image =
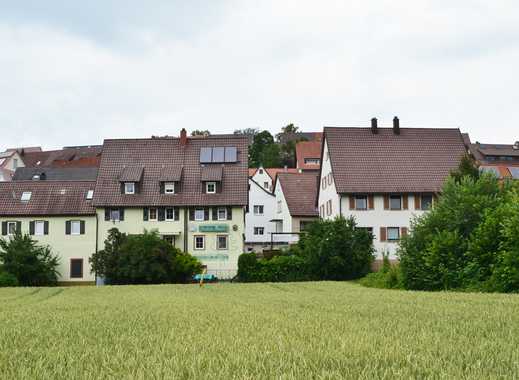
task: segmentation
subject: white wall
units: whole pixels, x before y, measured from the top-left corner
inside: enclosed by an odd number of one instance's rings
[[[319,183],[319,192],[318,209],[321,217],[325,219],[332,219],[340,214],[340,203],[336,188],[332,170],[331,161],[328,156],[328,149],[327,142],[325,139],[324,145],[321,175]],[[326,203],[331,200],[331,214],[327,214]],[[328,176],[331,172],[331,183],[329,183]],[[323,186],[324,177],[327,183]],[[324,208],[324,215],[321,213]]]
[[[252,178],[254,181],[262,187],[264,187],[264,183],[267,182],[268,184],[268,188],[264,188],[267,190],[271,192],[272,192],[273,188],[273,181],[271,177],[267,174],[266,169],[265,171],[263,167],[261,167],[256,170],[256,172]]]
[[[290,213],[283,191],[282,187],[280,182],[278,181],[275,187],[276,204],[275,207],[274,219],[279,219],[283,222],[278,222],[277,225],[276,232],[283,232],[287,233],[292,232],[298,232],[299,228],[295,231],[294,231],[293,227],[293,219]],[[283,241],[291,243],[295,243],[298,239],[298,235],[278,235],[275,240],[279,241]],[[278,202],[280,202],[281,206],[280,210],[278,210]]]
[[[245,217],[245,244],[263,244],[271,241],[271,233],[275,231],[275,224],[270,221],[274,218],[276,210],[276,198],[274,194],[268,192],[262,188],[262,185],[257,183],[253,180],[249,178],[249,211]],[[254,205],[263,205],[264,209],[263,215],[254,215]],[[254,235],[254,227],[264,227],[264,235]]]
[[[14,161],[17,160],[17,167],[23,167],[25,166],[22,159],[21,158],[18,153],[14,153],[11,157],[6,159],[6,161],[3,166],[3,168],[13,171],[17,170],[16,169],[14,166]]]

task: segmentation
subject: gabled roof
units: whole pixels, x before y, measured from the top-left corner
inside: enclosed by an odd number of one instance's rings
[[[247,138],[239,136],[229,136],[221,137],[215,135],[207,137],[187,138],[187,144],[182,146],[179,138],[166,137],[162,138],[140,139],[115,139],[105,140],[93,203],[98,206],[165,206],[169,205],[190,206],[230,205],[245,206],[248,201],[248,151]],[[219,192],[215,194],[204,194],[201,182],[202,166],[199,162],[201,147],[237,147],[237,163],[216,164],[221,168],[223,181]],[[118,176],[124,168],[129,166],[140,166],[144,168],[139,194],[121,194]],[[161,173],[164,166],[183,167],[183,171],[179,194],[160,194],[160,185]]]
[[[280,173],[277,178],[276,187],[280,184],[291,215],[293,217],[314,217],[318,216],[318,211],[316,205],[317,201],[318,179],[318,173],[307,172],[305,173]]]
[[[175,166],[167,165],[162,168],[160,173],[159,180],[159,181],[164,182],[177,182],[181,180],[183,168],[180,166]]]
[[[142,165],[129,165],[131,166],[126,166],[122,169],[121,173],[118,178],[120,182],[140,182],[142,178],[144,170],[144,166]]]
[[[94,190],[95,185],[95,181],[13,181],[0,183],[0,215],[4,216],[71,215],[95,215],[95,210],[91,200],[87,200],[86,197],[89,190]],[[23,192],[31,192],[30,200],[22,202],[21,197]]]
[[[200,180],[204,182],[209,181],[222,181],[223,173],[223,167],[220,165],[208,164],[210,165],[206,165],[201,168],[201,176]]]
[[[324,131],[329,153],[334,179],[338,193],[436,192],[440,191],[450,171],[458,167],[460,159],[466,151],[463,139],[459,129],[409,128],[400,128],[400,134],[394,134],[392,128],[378,128],[378,134],[373,134],[370,128],[356,128],[326,127]]]
[[[304,141],[296,144],[296,152],[297,168],[305,170],[318,170],[320,166],[319,164],[309,164],[305,163],[305,159],[320,159],[322,141]]]
[[[97,176],[98,169],[95,167],[80,168],[60,167],[42,168],[44,167],[24,167],[22,168],[18,168],[14,174],[13,181],[33,180],[36,175],[42,180],[55,181],[95,181]]]
[[[84,147],[70,147],[58,150],[44,151],[25,151],[21,153],[22,160],[23,160],[26,167],[57,167],[98,167],[100,162],[100,158],[102,151],[102,146],[86,146]]]

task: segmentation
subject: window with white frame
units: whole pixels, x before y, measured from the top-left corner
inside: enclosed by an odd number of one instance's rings
[[[269,189],[270,187],[269,182],[265,181],[263,185],[263,186],[265,189]]]
[[[264,227],[254,227],[254,235],[264,235]]]
[[[254,215],[263,215],[264,211],[264,205],[254,205],[253,207]]]
[[[314,165],[319,165],[320,163],[320,159],[318,158],[305,158],[304,161],[305,164]]]
[[[79,221],[71,221],[70,225],[71,227],[71,235],[80,235],[81,233],[81,222]]]
[[[217,249],[220,250],[227,250],[228,248],[228,236],[226,235],[217,235]]]
[[[166,221],[173,221],[175,216],[174,208],[166,208],[165,211],[165,217]]]
[[[119,221],[120,219],[120,210],[118,209],[111,209],[110,212],[110,220],[113,221]]]
[[[363,195],[356,195],[355,198],[355,209],[358,210],[366,210],[368,207],[368,201],[367,196]]]
[[[279,200],[277,202],[277,213],[281,213],[282,211],[282,202],[283,201]]]
[[[7,234],[10,235],[14,235],[16,234],[17,226],[17,222],[7,222]]]
[[[393,210],[401,210],[402,208],[402,197],[399,195],[391,195],[390,198],[390,209]]]
[[[13,170],[16,170],[18,167],[18,159],[14,158],[16,159],[13,159]]]
[[[198,236],[194,236],[194,249],[197,250],[204,250],[205,248],[205,236],[201,235],[196,235]]]
[[[206,185],[206,193],[211,194],[217,193],[216,192],[216,182],[207,182]]]
[[[387,230],[387,240],[390,241],[396,241],[400,240],[400,228],[398,227],[388,227]]]
[[[173,182],[165,182],[164,185],[164,190],[165,194],[174,194],[175,192],[175,183]]]
[[[150,208],[149,211],[149,220],[152,221],[157,221],[158,219],[158,210],[155,208]]]
[[[27,192],[23,192],[21,196],[21,201],[27,202],[31,199],[32,193],[32,192],[25,191]]]
[[[34,224],[34,234],[39,236],[43,236],[45,233],[45,222],[43,221],[35,221]]]
[[[195,221],[201,221],[205,220],[205,210],[203,209],[195,209],[195,213],[194,217]]]
[[[221,207],[217,209],[217,219],[221,221],[222,220],[227,220],[227,209]]]
[[[133,182],[127,182],[123,184],[125,185],[124,186],[125,194],[135,194],[135,183]]]

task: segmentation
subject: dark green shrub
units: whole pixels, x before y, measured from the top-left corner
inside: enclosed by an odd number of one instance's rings
[[[307,265],[303,257],[292,255],[285,255],[275,256],[270,259],[257,259],[255,254],[251,253],[245,253],[240,256],[238,262],[238,280],[242,282],[291,282],[308,280],[307,269]]]
[[[184,283],[190,281],[193,275],[201,272],[201,264],[197,259],[179,250],[163,239],[155,231],[149,232],[145,231],[140,235],[129,235],[122,234],[116,229],[111,229],[105,244],[105,249],[94,254],[91,259],[92,269],[99,277],[104,277],[107,284],[147,284],[170,283]]]
[[[59,263],[58,257],[52,254],[51,249],[47,246],[41,246],[37,245],[37,241],[32,239],[31,235],[17,233],[8,240],[0,239],[0,260],[4,271],[13,276],[21,286],[52,286],[57,284],[58,276],[57,267]]]
[[[0,287],[14,287],[19,285],[17,278],[13,275],[5,271],[0,267]]]
[[[256,272],[257,258],[255,253],[244,253],[239,256],[238,261],[238,268],[237,277],[239,281],[244,282],[252,282]]]
[[[392,289],[403,289],[402,278],[400,268],[398,264],[392,264],[390,263],[388,255],[383,255],[383,264],[381,268],[378,272],[370,273],[364,277],[359,280],[360,284],[367,287],[379,288]]]

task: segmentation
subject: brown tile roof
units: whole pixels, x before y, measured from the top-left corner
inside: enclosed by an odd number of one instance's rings
[[[466,151],[462,135],[458,129],[409,128],[400,128],[400,135],[394,135],[392,128],[378,128],[378,134],[373,134],[370,128],[348,128],[326,127],[324,131],[326,141],[328,145],[334,179],[338,193],[358,193],[423,192],[440,191],[445,180],[449,173],[458,166],[460,158]]]
[[[95,181],[97,177],[97,173],[98,169],[95,167],[80,168],[70,167],[52,167],[48,168],[38,167],[22,167],[17,169],[13,177],[13,181],[28,180],[33,180],[34,176],[38,176],[40,180],[57,181]]]
[[[221,137],[215,135],[205,138],[189,138],[186,146],[181,146],[179,138],[122,139],[105,140],[97,181],[94,203],[99,206],[123,206],[134,207],[155,205],[159,206],[174,205],[186,206],[211,205],[233,205],[246,206],[248,201],[248,146],[246,137],[236,136]],[[202,167],[199,162],[201,147],[224,147],[226,146],[236,146],[238,151],[238,161],[234,163],[219,164],[223,168],[221,192],[214,194],[204,194],[202,190],[201,177]],[[145,167],[139,193],[131,195],[121,194],[118,177],[124,166],[140,166]],[[160,194],[160,177],[162,169],[165,165],[183,167],[181,190],[178,194]]]
[[[26,151],[22,152],[21,156],[24,163],[27,167],[52,167],[56,166],[91,167],[99,167],[100,157],[102,150],[102,146],[88,146],[86,147],[70,147],[58,150],[46,151]]]
[[[167,165],[162,168],[160,173],[159,180],[159,181],[164,182],[177,182],[181,180],[183,168],[180,166],[175,166]]]
[[[255,176],[254,175],[258,169],[256,168],[250,168],[249,167],[248,172],[249,177]]]
[[[275,181],[278,174],[283,173],[299,173],[298,169],[294,168],[265,168],[265,170],[274,182]]]
[[[129,166],[123,167],[123,168],[118,178],[120,182],[140,182],[142,178],[144,170],[144,166],[140,165],[136,165],[134,166]]]
[[[291,215],[293,217],[314,217],[318,216],[318,211],[316,205],[317,201],[318,175],[317,173],[279,173],[276,185],[280,184]]]
[[[300,142],[296,144],[296,150],[297,168],[305,170],[318,170],[321,166],[318,164],[309,164],[305,163],[305,159],[315,159],[320,160],[321,150],[322,145],[321,141],[306,141],[304,142]]]
[[[0,177],[4,178],[3,179],[3,181],[11,181],[14,175],[14,172],[10,170],[4,168],[0,168]],[[0,180],[1,182],[1,178]]]
[[[208,164],[210,165],[203,166],[201,169],[201,181],[222,181],[223,173],[223,168],[221,165],[217,164]]]
[[[71,181],[14,181],[8,182],[0,183],[0,215],[5,216],[70,215],[95,215],[95,210],[91,200],[86,199],[87,192],[94,189],[95,185],[95,181],[79,181],[75,182]],[[32,192],[31,197],[29,201],[21,201],[21,196],[23,192]]]

